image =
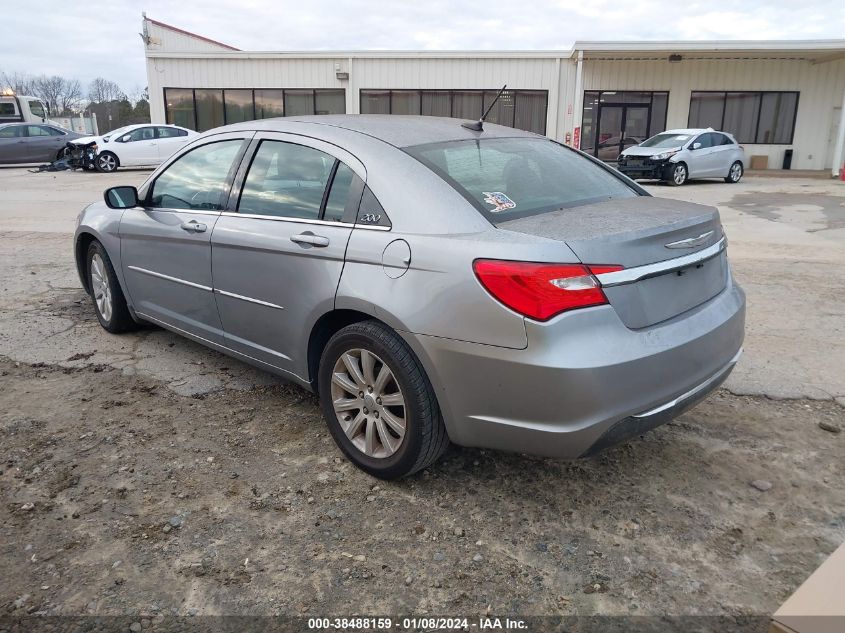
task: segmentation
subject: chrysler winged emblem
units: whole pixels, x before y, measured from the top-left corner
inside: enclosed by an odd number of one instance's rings
[[[710,230],[698,236],[672,242],[665,244],[664,247],[672,249],[680,249],[693,248],[706,242],[710,236],[714,233],[714,230]]]

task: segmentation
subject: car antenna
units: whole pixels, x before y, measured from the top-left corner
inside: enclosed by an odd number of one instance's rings
[[[461,123],[461,126],[467,129],[480,132],[483,131],[483,124],[486,118],[505,90],[507,86],[506,83],[499,91],[494,99],[478,121]]]

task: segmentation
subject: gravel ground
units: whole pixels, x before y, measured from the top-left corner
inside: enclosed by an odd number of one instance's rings
[[[815,313],[801,352],[800,328],[776,307],[793,304],[795,291],[765,276],[773,261],[765,247],[743,242],[741,228],[782,222],[766,239],[775,244],[786,222],[772,211],[773,197],[741,198],[747,212],[723,211],[740,279],[750,290],[748,370],[738,371],[725,388],[674,422],[589,461],[566,462],[455,447],[433,468],[405,481],[387,484],[370,478],[343,460],[331,441],[312,395],[157,328],[117,337],[102,332],[74,273],[65,216],[79,211],[75,201],[44,225],[19,210],[62,195],[62,188],[25,189],[28,176],[0,170],[0,187],[16,195],[14,209],[0,208],[0,374],[0,615],[117,615],[139,620],[169,615],[519,614],[524,615],[738,615],[771,613],[845,538],[845,432],[845,410],[835,399],[843,393],[841,322],[842,269],[827,269],[824,287],[798,287]],[[831,205],[832,226],[796,229],[795,248],[819,258],[835,257],[830,235],[839,235],[838,206]],[[32,183],[79,182],[101,189],[106,181],[93,174],[64,174]],[[739,193],[789,191],[802,185],[754,180]],[[702,197],[707,189],[691,187],[657,192]],[[812,261],[795,259],[804,276],[812,274]],[[139,172],[114,176],[133,183],[146,175]]]

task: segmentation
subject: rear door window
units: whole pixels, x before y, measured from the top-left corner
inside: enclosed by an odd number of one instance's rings
[[[325,191],[334,167],[335,158],[316,149],[283,141],[263,140],[259,146],[245,180],[238,207],[238,212],[263,215],[315,220],[319,218]]]
[[[0,138],[15,138],[20,137],[23,128],[20,126],[7,126],[9,127],[0,128]]]
[[[610,199],[634,197],[639,194],[611,171],[574,151],[550,140],[531,138],[501,138],[478,140],[454,141],[410,147],[405,150],[431,169],[452,186],[489,220],[495,224],[518,218]]]
[[[349,198],[355,174],[349,167],[339,161],[337,169],[332,180],[331,188],[327,197],[325,209],[323,215],[323,220],[340,222],[343,218]]]

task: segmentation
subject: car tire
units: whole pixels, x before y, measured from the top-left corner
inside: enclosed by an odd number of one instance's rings
[[[318,371],[318,389],[321,405],[330,433],[345,456],[359,468],[380,479],[391,480],[410,475],[434,463],[449,446],[449,440],[434,391],[419,361],[406,342],[387,326],[377,321],[364,321],[341,328],[328,342],[322,354]]]
[[[742,177],[744,173],[743,164],[739,161],[735,161],[731,166],[728,176],[724,178],[725,182],[731,184],[735,184],[739,182]]]
[[[670,172],[668,181],[670,185],[677,186],[684,185],[688,180],[688,169],[685,163],[681,162],[677,162],[672,168]]]
[[[86,256],[86,270],[90,290],[90,294],[97,318],[101,326],[110,333],[121,333],[137,329],[138,325],[133,319],[130,313],[122,290],[109,257],[103,245],[98,241],[94,240],[89,246]]]
[[[115,171],[119,166],[119,160],[117,156],[110,152],[102,152],[96,156],[96,167],[98,171],[105,173],[110,173]]]

